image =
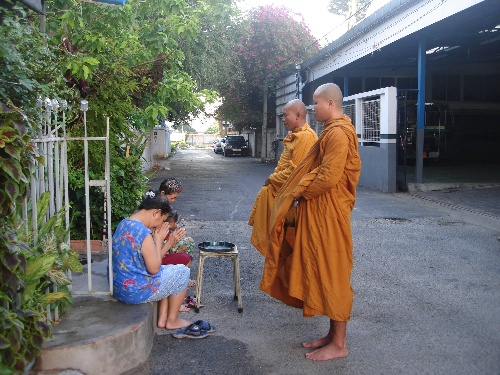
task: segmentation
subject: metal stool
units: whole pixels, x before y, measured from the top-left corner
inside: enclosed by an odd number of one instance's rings
[[[238,300],[238,312],[241,313],[243,312],[242,304],[241,291],[240,278],[239,255],[238,251],[237,246],[234,246],[234,249],[230,251],[218,252],[205,251],[200,248],[199,250],[198,267],[195,291],[196,295],[196,301],[195,312],[198,314],[201,302],[201,297],[203,274],[204,263],[206,258],[214,257],[215,258],[231,258],[233,262],[233,270],[234,292],[234,300]]]

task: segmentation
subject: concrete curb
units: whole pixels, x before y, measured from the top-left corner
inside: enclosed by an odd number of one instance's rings
[[[62,322],[54,327],[53,337],[45,342],[40,356],[35,363],[34,369],[40,375],[47,371],[52,374],[59,373],[64,370],[72,370],[86,374],[103,374],[110,375],[121,374],[134,368],[146,362],[152,349],[154,335],[153,326],[153,304],[126,305],[109,296],[84,296],[76,298],[72,309]]]

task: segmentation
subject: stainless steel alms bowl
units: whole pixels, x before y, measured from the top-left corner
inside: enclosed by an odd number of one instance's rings
[[[209,242],[202,242],[198,244],[198,248],[201,250],[211,252],[228,252],[233,251],[235,246],[234,244],[230,242],[216,241],[213,241]]]

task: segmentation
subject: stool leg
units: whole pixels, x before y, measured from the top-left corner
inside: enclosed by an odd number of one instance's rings
[[[232,257],[233,269],[233,288],[234,288],[233,292],[234,292],[233,296],[234,300],[237,300],[238,293],[237,292],[237,282],[238,284],[237,277],[237,256],[233,256],[235,257]]]
[[[201,298],[202,284],[203,276],[204,260],[204,256],[200,252],[198,260],[198,266],[196,284],[195,290],[196,296],[196,303],[195,312],[198,313],[199,311],[199,307],[201,303]]]
[[[234,263],[235,293],[236,294],[238,301],[238,312],[241,313],[243,312],[242,302],[241,291],[240,270],[239,261],[239,256],[234,257]]]

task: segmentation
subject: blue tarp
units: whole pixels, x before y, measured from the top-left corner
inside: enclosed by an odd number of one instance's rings
[[[94,2],[99,3],[109,4],[116,5],[121,5],[121,6],[125,5],[126,1],[127,0],[94,0]]]

